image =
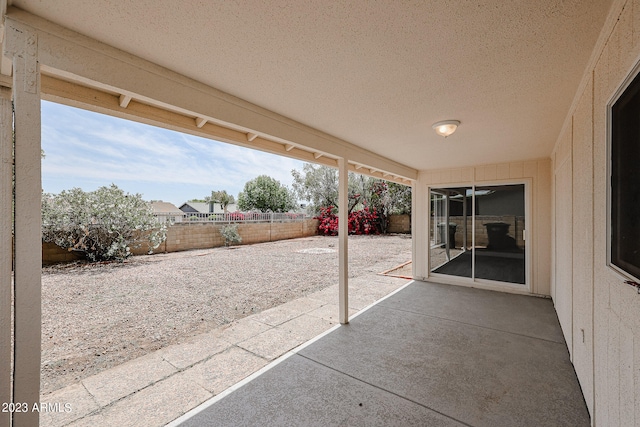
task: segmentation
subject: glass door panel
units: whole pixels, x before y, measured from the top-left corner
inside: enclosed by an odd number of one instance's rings
[[[475,187],[475,232],[474,262],[475,278],[521,284],[525,284],[525,197],[524,184],[516,185],[490,186],[481,186]]]
[[[460,188],[453,188],[431,189],[430,198],[431,207],[430,248],[430,267],[432,272],[470,278],[472,277],[472,259],[470,250],[472,249],[472,187],[462,187]]]

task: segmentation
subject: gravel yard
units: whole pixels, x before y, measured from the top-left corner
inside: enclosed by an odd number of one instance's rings
[[[42,393],[50,392],[117,365],[227,323],[300,297],[338,283],[337,237],[314,236],[306,238],[227,248],[220,248],[134,257],[123,263],[86,264],[78,263],[44,267],[42,281]],[[411,238],[407,235],[384,236],[349,236],[349,277],[358,277],[388,270],[411,259]]]

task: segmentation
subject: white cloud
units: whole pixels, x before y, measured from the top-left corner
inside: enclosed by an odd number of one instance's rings
[[[145,193],[152,183],[156,194],[164,184],[168,191],[174,191],[178,183],[182,185],[181,194],[167,194],[161,197],[144,197],[179,201],[194,197],[202,197],[212,190],[225,190],[237,195],[246,181],[263,174],[269,175],[286,185],[291,185],[291,169],[300,169],[303,162],[233,145],[201,138],[47,102],[42,103],[42,139],[46,157],[43,163],[43,186],[46,191],[55,192],[74,187],[82,187],[86,182],[109,184],[113,182],[120,186],[141,189],[127,191]],[[206,188],[206,192],[197,196],[183,194],[186,185],[202,192]]]

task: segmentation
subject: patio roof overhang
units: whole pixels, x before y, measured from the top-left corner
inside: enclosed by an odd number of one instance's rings
[[[41,92],[44,99],[141,122],[302,160],[337,167],[337,158],[348,158],[350,170],[409,185],[417,176],[417,171],[362,148],[277,114],[238,98],[121,51],[17,9],[11,9],[6,19],[7,28],[22,28],[36,35],[41,74]],[[11,76],[0,75],[1,83],[11,86]]]
[[[181,114],[203,126],[191,132],[207,132],[215,124],[246,135],[239,138],[259,146],[263,137],[284,144],[296,142],[290,150],[277,148],[280,153],[321,161],[342,156],[346,150],[360,158],[350,162],[351,168],[372,169],[412,179],[418,170],[526,160],[550,156],[613,1],[590,0],[582,2],[547,0],[525,3],[486,1],[473,3],[431,2],[374,4],[364,0],[353,3],[327,3],[321,8],[313,1],[244,2],[237,4],[202,1],[197,7],[180,7],[169,1],[142,0],[126,6],[115,0],[42,2],[33,0],[2,0],[10,19],[28,23],[48,34],[40,42],[57,48],[75,46],[60,56],[53,50],[42,61],[44,74],[109,94],[131,110],[105,109],[111,114],[135,113],[128,117],[142,120],[137,103]],[[432,124],[444,119],[462,120],[462,126],[446,143],[430,129]],[[53,94],[43,78],[44,95],[82,102],[94,96],[69,89]],[[2,74],[10,74],[10,59],[2,57]],[[107,59],[120,63],[109,67],[94,66]],[[170,80],[174,81],[163,91],[156,87]],[[216,138],[229,138],[229,134],[221,131]],[[105,108],[85,102],[85,108]],[[311,155],[296,151],[303,146]],[[393,167],[379,168],[380,161]]]

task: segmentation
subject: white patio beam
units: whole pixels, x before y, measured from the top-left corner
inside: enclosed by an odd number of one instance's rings
[[[12,302],[11,298],[12,276],[12,221],[13,213],[12,166],[13,162],[12,143],[12,112],[11,89],[6,87],[0,87],[0,397],[0,402],[11,402],[11,356],[12,352],[11,331],[12,324],[11,313]],[[7,412],[0,412],[0,427],[9,427],[11,422],[11,414]]]
[[[41,268],[42,264],[41,241],[41,145],[40,76],[38,58],[38,35],[26,27],[14,22],[6,22],[5,54],[13,58],[13,85],[15,144],[15,202],[14,229],[15,242],[14,265],[14,340],[13,402],[28,404],[29,412],[13,412],[13,427],[33,426],[39,424],[39,413],[31,410],[34,404],[39,402],[41,351]]]
[[[346,159],[342,158],[338,160],[339,178],[339,187],[338,204],[339,208],[338,217],[338,229],[339,249],[338,253],[339,259],[339,320],[341,324],[346,324],[349,322],[348,303],[348,163]]]

